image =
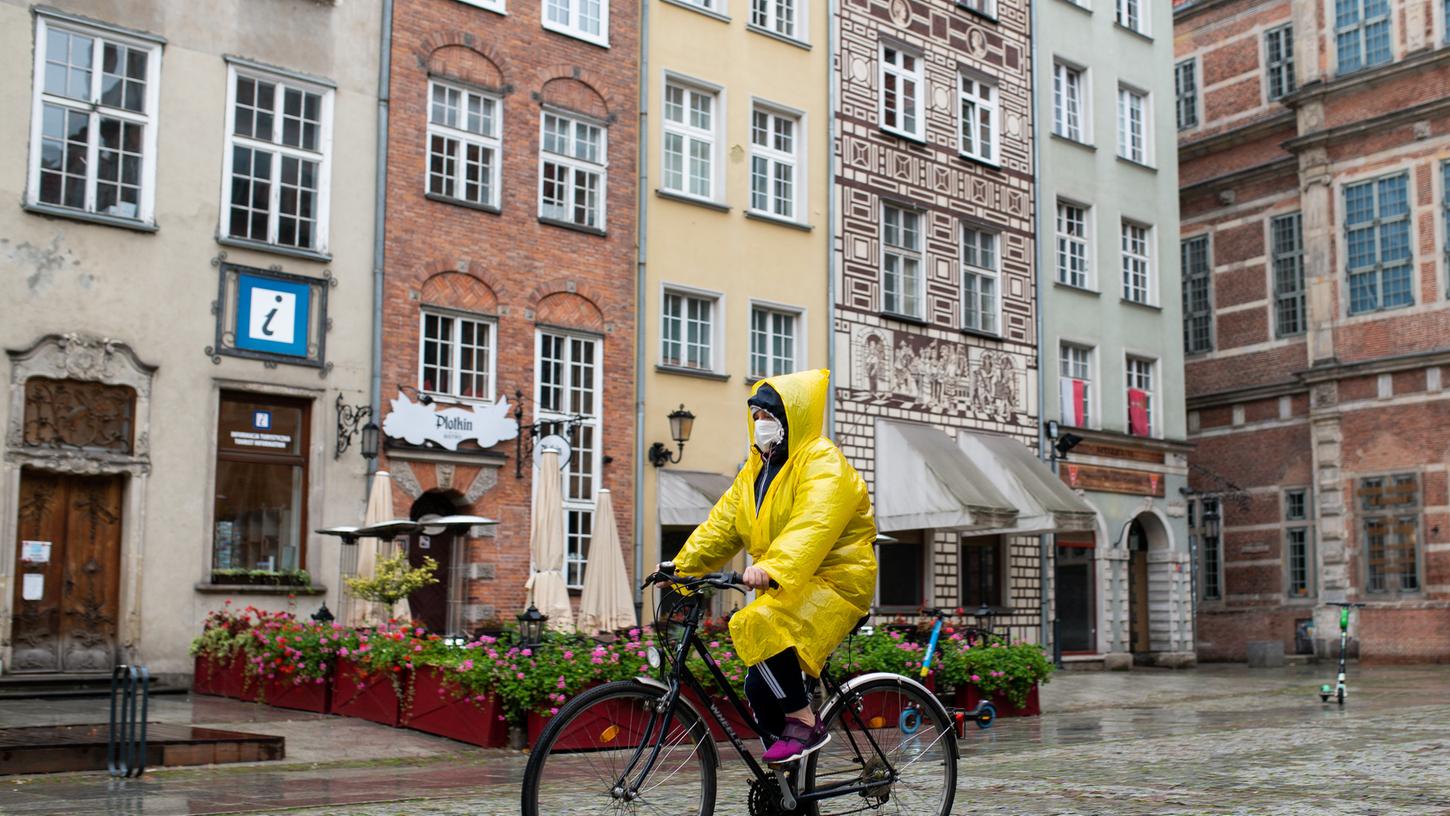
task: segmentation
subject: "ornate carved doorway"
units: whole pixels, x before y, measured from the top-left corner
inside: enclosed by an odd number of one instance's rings
[[[65,475],[25,467],[21,476],[18,516],[12,630],[12,668],[17,672],[72,672],[109,671],[114,663],[118,630],[124,475],[94,476]]]

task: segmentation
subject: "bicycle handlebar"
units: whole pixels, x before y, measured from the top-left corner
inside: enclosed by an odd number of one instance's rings
[[[672,565],[667,566],[662,563],[661,568],[647,577],[641,589],[659,583],[671,583],[686,587],[710,586],[720,589],[733,589],[744,592],[752,589],[745,584],[742,574],[735,571],[721,571],[698,576],[677,576]],[[769,583],[770,588],[779,588],[779,584],[772,578]]]

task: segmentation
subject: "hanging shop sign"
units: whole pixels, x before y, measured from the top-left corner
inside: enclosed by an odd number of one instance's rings
[[[329,272],[325,278],[314,278],[231,263],[222,260],[216,262],[220,272],[218,299],[212,306],[217,319],[215,344],[206,348],[207,355],[218,365],[222,356],[244,357],[268,362],[321,368],[324,376],[332,366],[325,359],[325,338],[328,330],[327,293],[335,283]]]
[[[391,411],[385,416],[382,428],[385,435],[393,439],[399,439],[413,445],[434,444],[455,452],[462,443],[471,442],[484,449],[492,447],[500,442],[517,438],[519,431],[518,422],[511,414],[506,398],[501,397],[492,404],[479,405],[470,409],[456,406],[442,407],[435,403],[425,405],[411,401],[405,394],[391,400]]]
[[[1064,463],[1062,473],[1063,480],[1071,487],[1088,491],[1119,493],[1147,496],[1161,497],[1165,495],[1163,478],[1161,474],[1150,472]]]

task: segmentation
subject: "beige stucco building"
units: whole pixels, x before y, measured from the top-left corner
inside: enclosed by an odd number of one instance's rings
[[[312,613],[322,601],[337,609],[339,544],[309,530],[362,518],[367,468],[355,438],[339,455],[339,406],[367,405],[373,306],[373,235],[380,3],[234,0],[148,2],[56,0],[49,6],[0,0],[0,48],[6,68],[0,90],[0,274],[0,339],[9,398],[0,402],[0,656],[4,672],[107,672],[113,661],[138,661],[160,675],[190,671],[186,650],[207,612],[232,602]],[[227,587],[248,580],[295,581],[298,569],[310,572],[312,587]],[[287,15],[287,25],[260,24]]]
[[[642,562],[647,567],[676,551],[735,475],[747,452],[746,397],[758,377],[828,366],[829,156],[827,5],[824,0],[775,2],[763,12],[744,0],[649,0],[645,5],[644,115],[645,153],[641,157],[642,235],[646,261],[639,306],[641,382],[644,410],[641,446],[661,441],[675,454],[667,415],[682,406],[695,415],[692,434],[678,462],[653,468],[646,456],[640,466]]]

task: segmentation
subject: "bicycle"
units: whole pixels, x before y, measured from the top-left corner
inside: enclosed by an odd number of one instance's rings
[[[952,719],[937,698],[916,680],[889,673],[868,673],[838,683],[825,665],[818,690],[827,698],[818,715],[826,723],[832,738],[818,750],[790,763],[762,766],[685,661],[692,652],[699,655],[732,709],[754,734],[769,738],[733,689],[698,633],[705,599],[717,591],[746,591],[739,573],[723,572],[696,577],[678,576],[661,571],[646,578],[645,586],[669,582],[682,592],[675,612],[684,617],[677,642],[649,648],[649,664],[658,670],[669,661],[665,680],[646,677],[613,682],[588,690],[565,705],[544,730],[526,766],[522,795],[523,816],[566,813],[658,813],[711,815],[714,811],[721,758],[705,718],[719,728],[742,760],[748,777],[747,809],[751,816],[822,816],[870,811],[949,816],[955,796],[958,750]]]

